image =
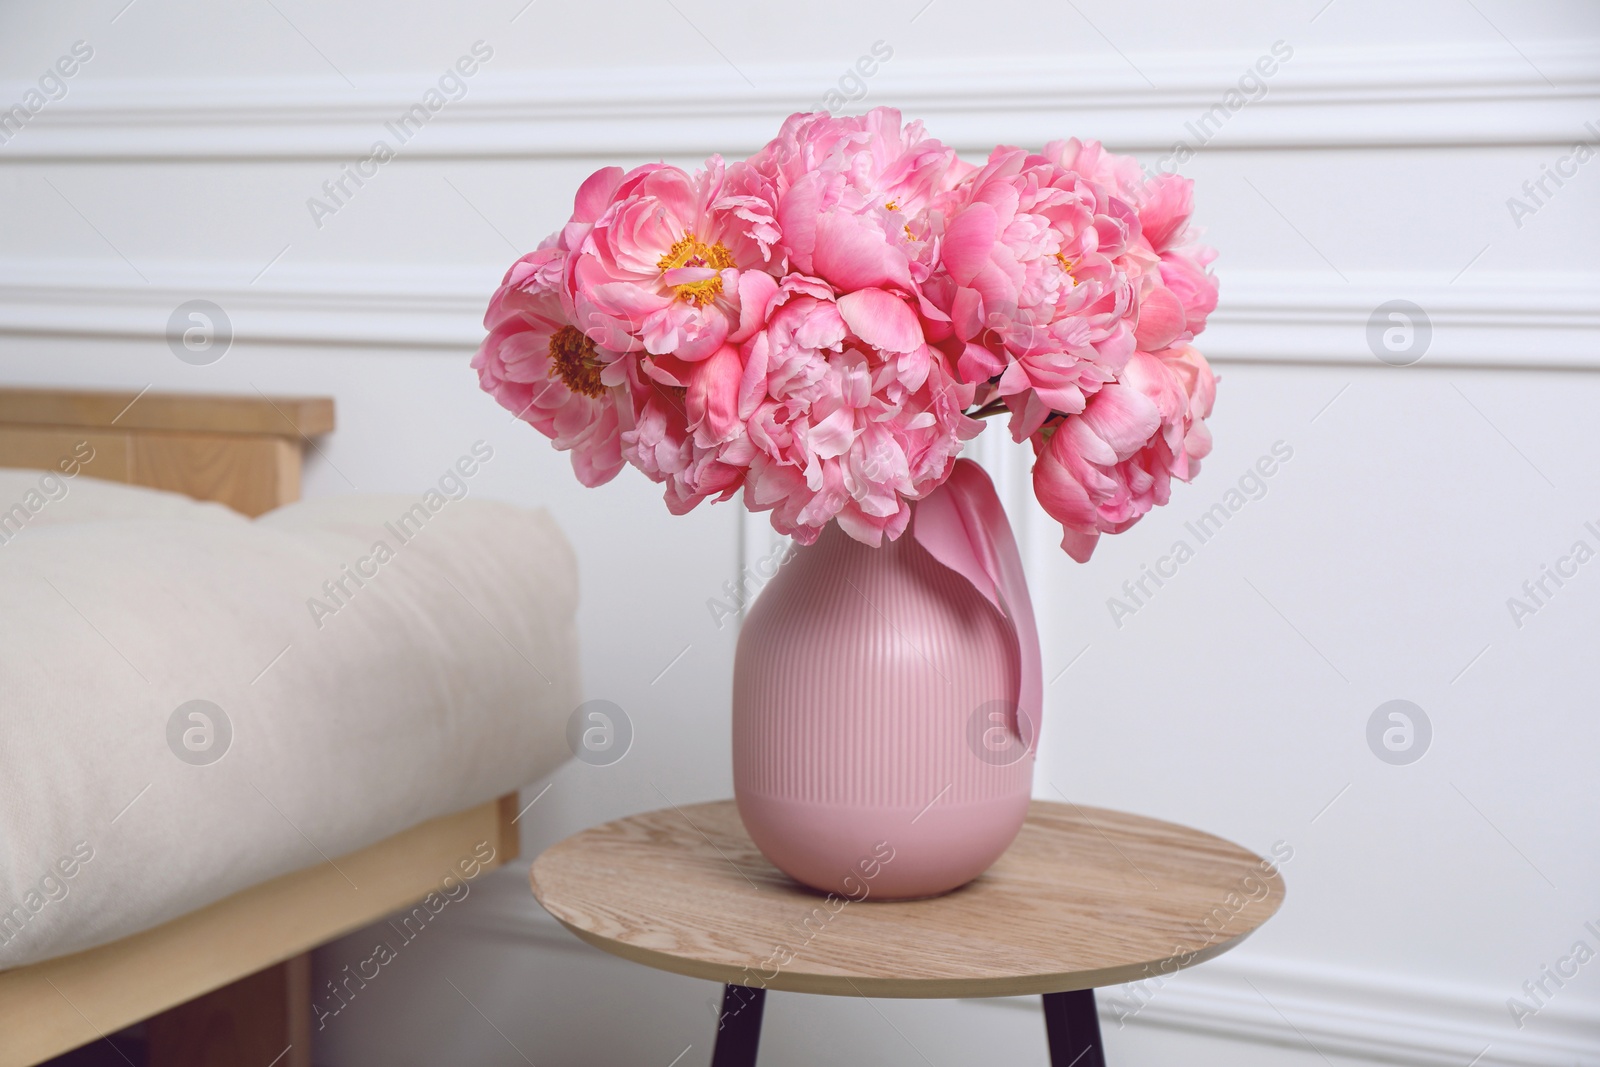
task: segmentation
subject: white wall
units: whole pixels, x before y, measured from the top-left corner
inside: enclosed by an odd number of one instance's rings
[[[1600,1063],[1600,962],[1585,967],[1519,1030],[1505,1003],[1600,924],[1595,702],[1600,563],[1586,566],[1518,628],[1505,603],[1580,538],[1600,549],[1600,481],[1591,440],[1600,371],[1600,162],[1589,162],[1518,226],[1505,202],[1579,140],[1600,141],[1600,10],[1576,0],[1091,5],[809,4],[799,9],[708,2],[385,4],[107,2],[0,9],[0,107],[80,39],[95,56],[0,154],[0,382],[333,394],[341,425],[308,470],[307,494],[417,488],[478,436],[498,446],[475,491],[552,509],[579,550],[586,692],[619,702],[636,723],[635,749],[614,767],[567,766],[523,820],[525,856],[579,828],[623,813],[728,794],[727,696],[733,633],[715,628],[704,605],[762,536],[727,506],[674,520],[633,471],[596,492],[579,489],[561,457],[479,394],[466,367],[484,300],[508,261],[562,221],[578,179],[598,165],[752,150],[788,111],[814,104],[876,40],[895,49],[859,105],[898,104],[965,151],[1079,133],[1158,159],[1275,40],[1295,54],[1184,170],[1221,258],[1222,304],[1202,344],[1222,372],[1213,455],[1197,482],[1082,568],[1067,561],[1027,492],[1022,457],[988,441],[981,453],[1005,477],[1041,611],[1050,702],[1036,792],[1190,822],[1259,849],[1292,843],[1285,910],[1246,946],[1169,984],[1121,1026],[1103,1000],[1115,1064],[1516,1063]],[[320,1035],[319,1063],[611,1064],[707,1062],[713,986],[644,970],[581,947],[535,909],[517,870],[493,876]],[[855,1002],[775,995],[763,1062],[1044,1063],[1043,1030],[1032,1004]],[[495,50],[467,91],[319,229],[305,203],[480,38]],[[179,363],[162,336],[173,307],[199,296],[224,306],[238,335],[226,358],[207,368]],[[1427,356],[1410,368],[1380,364],[1364,337],[1372,309],[1395,297],[1421,304],[1435,329]],[[1396,697],[1425,708],[1435,734],[1425,759],[1391,767],[1367,749],[1368,716]],[[1184,530],[1280,440],[1294,455],[1204,546]],[[1197,554],[1119,626],[1106,602],[1183,537]],[[320,953],[325,974],[368,952],[359,934]]]

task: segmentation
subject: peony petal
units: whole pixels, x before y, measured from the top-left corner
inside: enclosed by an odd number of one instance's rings
[[[1004,371],[1008,372],[1005,363],[991,351],[979,345],[968,343],[964,347],[958,361],[957,368],[962,380],[969,383],[984,382]],[[1006,391],[1002,381],[1002,392]],[[1025,378],[1022,386],[1027,387]]]
[[[816,245],[813,257],[815,272],[842,293],[865,288],[891,286],[910,291],[914,288],[910,276],[908,260],[903,252],[890,246],[884,234],[868,219],[831,211],[816,218]]]
[[[667,286],[675,286],[705,282],[717,277],[719,273],[716,269],[708,267],[685,267],[671,268],[663,273],[662,279]]]
[[[1147,195],[1138,212],[1143,234],[1155,251],[1162,252],[1179,235],[1192,210],[1192,180],[1173,174],[1157,176],[1147,187]]]
[[[1060,545],[1077,563],[1088,563],[1099,539],[1099,531],[1084,532],[1063,526],[1063,538]]]
[[[820,209],[822,176],[814,171],[796,182],[783,197],[777,208],[777,221],[783,235],[783,243],[795,268],[805,273],[811,273],[813,269],[813,252],[817,239],[818,214]]]
[[[1046,511],[1059,522],[1078,528],[1093,528],[1096,511],[1087,491],[1081,482],[1073,475],[1069,465],[1071,446],[1070,438],[1058,428],[1037,457],[1032,473],[1035,495]]]
[[[720,311],[708,309],[708,313],[695,316],[683,332],[685,336],[673,354],[685,361],[697,361],[707,358],[717,351],[726,341],[729,330],[728,319]]]
[[[641,361],[640,366],[647,377],[670,387],[685,387],[691,378],[693,371],[693,365],[681,361],[670,355],[659,355]]]
[[[1102,388],[1089,402],[1081,415],[1073,416],[1114,451],[1119,461],[1134,454],[1159,431],[1161,424],[1160,412],[1153,401],[1134,387],[1113,383]]]
[[[841,407],[826,418],[811,427],[807,440],[812,453],[820,458],[829,459],[844,454],[854,442],[856,435],[853,412],[849,407]]]
[[[1184,306],[1173,292],[1161,285],[1147,292],[1139,302],[1139,317],[1135,332],[1135,338],[1139,349],[1147,352],[1156,351],[1168,347],[1185,330],[1186,316]]]
[[[916,315],[904,300],[878,288],[866,288],[842,296],[837,299],[838,310],[845,322],[860,339],[884,351],[900,353],[910,352],[922,347],[924,340]]]
[[[764,333],[758,333],[744,348],[744,368],[742,373],[739,394],[739,418],[750,420],[767,396],[767,382],[766,378],[770,349],[770,338]]]
[[[753,336],[765,323],[769,317],[771,303],[778,290],[778,283],[772,276],[760,270],[746,270],[740,274],[737,289],[739,300],[739,324],[736,331],[729,336],[728,341],[735,343],[741,343]]]
[[[1163,282],[1178,298],[1185,308],[1187,331],[1196,336],[1204,330],[1208,315],[1215,310],[1217,303],[1217,280],[1205,272],[1203,263],[1194,256],[1172,251],[1162,254],[1160,271]]]
[[[979,202],[973,204],[955,216],[948,224],[941,247],[942,263],[959,285],[968,286],[989,261],[995,245],[998,228],[998,217],[994,209],[987,204]]]
[[[610,204],[617,189],[623,178],[623,169],[614,165],[597,170],[582,183],[575,197],[574,220],[581,222],[592,222],[600,217]]]
[[[978,291],[972,288],[962,287],[956,291],[951,307],[950,315],[953,327],[957,336],[965,340],[970,340],[983,331],[986,312],[983,300]]]
[[[731,440],[742,425],[738,416],[738,396],[743,369],[738,350],[732,345],[724,344],[708,358],[691,366],[686,402],[690,428],[702,432],[706,440],[702,447]]]

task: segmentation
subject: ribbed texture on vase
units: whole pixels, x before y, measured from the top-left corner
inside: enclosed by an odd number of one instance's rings
[[[799,549],[762,592],[741,629],[735,665],[733,732],[735,785],[739,791],[824,805],[921,808],[938,798],[941,804],[973,803],[1029,792],[1033,757],[1002,766],[980,758],[968,737],[978,709],[1015,706],[1019,662],[1006,622],[966,580],[934,559],[909,534],[876,548],[860,544],[831,524],[814,545]]]

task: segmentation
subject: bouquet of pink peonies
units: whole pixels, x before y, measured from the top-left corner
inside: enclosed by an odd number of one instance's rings
[[[567,451],[583,484],[604,484],[628,462],[661,484],[674,514],[741,491],[751,511],[770,511],[774,528],[809,545],[830,520],[869,545],[905,532],[911,507],[948,479],[958,454],[991,414],[1008,414],[1012,437],[1034,448],[1033,484],[1040,503],[1064,528],[1063,548],[1087,561],[1101,533],[1121,532],[1169,497],[1171,478],[1191,479],[1207,451],[1215,378],[1192,342],[1216,304],[1211,251],[1190,239],[1191,182],[1172,174],[1146,178],[1135,161],[1073,139],[1034,152],[998,146],[982,167],[970,164],[890,108],[857,117],[797,113],[754,157],[729,165],[716,156],[694,174],[664,163],[598,170],[580,186],[569,223],[512,266],[485,314],[489,334],[473,361],[484,389]]]

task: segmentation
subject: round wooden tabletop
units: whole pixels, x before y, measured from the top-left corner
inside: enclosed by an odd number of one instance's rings
[[[1227,951],[1270,917],[1283,901],[1284,882],[1272,862],[1217,837],[1171,823],[1114,811],[1036,800],[1015,843],[985,875],[948,895],[917,901],[874,901],[867,881],[861,900],[820,894],[795,883],[771,865],[752,844],[730,799],[631,816],[578,833],[541,853],[531,868],[532,891],[543,906],[578,937],[610,953],[663,970],[738,985],[820,994],[955,998],[1020,995],[1083,989],[1165,975]]]

